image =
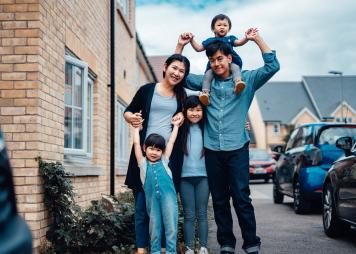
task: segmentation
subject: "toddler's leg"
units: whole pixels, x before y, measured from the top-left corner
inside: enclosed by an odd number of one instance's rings
[[[149,215],[150,219],[149,222],[149,226],[151,246],[151,252],[149,253],[156,254],[160,254],[161,252],[161,246],[162,224],[162,217],[161,213],[160,202],[158,198],[152,194],[150,202],[149,200],[150,205],[147,206],[147,210],[149,211]]]
[[[241,79],[241,71],[239,66],[233,63],[231,63],[230,67],[232,74],[232,75],[235,85],[234,91],[236,95],[239,95],[244,89],[246,85]]]
[[[167,191],[164,196],[163,194],[161,197],[161,209],[163,220],[166,239],[166,253],[169,254],[176,254],[177,235],[178,213],[178,207],[176,193],[174,192]]]
[[[204,77],[204,78],[202,86],[202,92],[199,96],[199,99],[201,103],[205,106],[209,105],[210,104],[209,95],[210,91],[211,83],[213,79],[213,71],[210,69],[209,69],[205,72]]]

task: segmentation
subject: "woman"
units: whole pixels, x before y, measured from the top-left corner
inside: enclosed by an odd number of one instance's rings
[[[140,133],[140,143],[142,145],[146,137],[152,133],[158,133],[164,137],[167,142],[172,130],[171,123],[171,118],[182,111],[182,106],[186,96],[183,84],[189,72],[190,66],[189,60],[185,57],[179,54],[175,54],[167,58],[164,65],[163,76],[163,80],[159,83],[146,84],[139,89],[130,104],[126,109],[124,115],[125,120],[134,127],[138,127],[142,124],[142,130]],[[138,254],[145,253],[145,248],[149,245],[148,218],[145,202],[145,195],[142,188],[139,169],[135,157],[133,148],[132,150],[125,183],[129,188],[133,190],[135,201],[135,223],[136,245]],[[173,179],[176,189],[178,189],[183,159],[183,155],[181,152],[181,139],[178,137],[173,149],[170,166],[173,175]]]

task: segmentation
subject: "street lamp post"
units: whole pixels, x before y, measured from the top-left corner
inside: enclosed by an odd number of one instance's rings
[[[346,118],[344,118],[343,110],[342,105],[344,99],[343,96],[343,72],[334,70],[330,70],[332,71],[327,72],[331,74],[340,76],[340,83],[341,99],[340,98],[341,106],[341,111],[342,121],[347,122]]]

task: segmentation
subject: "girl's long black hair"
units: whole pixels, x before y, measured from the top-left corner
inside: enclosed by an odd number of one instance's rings
[[[182,145],[183,154],[188,155],[188,147],[187,147],[190,128],[191,124],[187,117],[187,112],[189,108],[194,108],[200,105],[203,109],[205,109],[204,108],[200,101],[198,96],[188,96],[184,102],[183,107],[184,122],[182,126],[181,125]],[[204,129],[204,120],[205,122],[204,116],[204,112],[202,118],[198,123],[203,135]],[[202,157],[204,154],[204,148],[203,146],[201,153]]]
[[[185,72],[183,80],[175,86],[173,90],[174,90],[177,99],[180,104],[183,105],[184,101],[186,98],[186,93],[184,89],[183,85],[186,81],[186,77],[187,77],[190,71],[190,63],[188,59],[184,56],[180,54],[173,54],[166,59],[165,64],[167,67],[172,63],[175,61],[178,61],[183,63],[185,67]],[[163,71],[163,79],[165,76],[165,71]]]

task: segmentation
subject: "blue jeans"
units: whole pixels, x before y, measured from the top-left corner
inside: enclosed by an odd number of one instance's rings
[[[166,240],[166,254],[175,254],[176,252],[178,217],[178,208],[177,197],[173,181],[167,173],[161,161],[157,163],[149,165],[147,168],[145,182],[143,187],[146,195],[146,206],[149,217],[149,228],[151,247],[151,254],[161,254],[162,233],[164,233]]]
[[[222,250],[231,250],[235,249],[236,239],[233,233],[233,223],[230,204],[230,197],[232,197],[233,203],[240,227],[244,242],[242,248],[248,253],[258,250],[261,243],[260,239],[256,234],[256,222],[253,208],[250,197],[249,180],[249,159],[248,142],[240,149],[229,151],[213,151],[206,148],[205,153],[206,167],[208,176],[209,186],[212,196],[215,220],[217,225],[217,238]]]
[[[149,219],[146,208],[145,195],[146,194],[142,191],[134,191],[135,207],[135,225],[136,247],[139,248],[145,248],[149,246]]]
[[[180,185],[180,190],[183,207],[184,217],[184,225],[183,223],[185,245],[189,247],[190,249],[194,250],[195,224],[195,220],[197,217],[198,225],[198,234],[201,247],[207,247],[208,228],[207,215],[207,210],[209,195],[209,189],[207,177],[182,177]]]

